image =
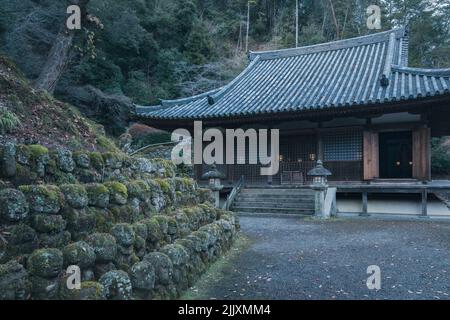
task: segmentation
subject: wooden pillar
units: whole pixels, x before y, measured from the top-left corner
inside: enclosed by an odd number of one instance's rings
[[[367,180],[372,180],[379,177],[379,141],[377,132],[369,131],[364,131],[363,136],[363,152],[364,174],[364,180],[369,181]]]
[[[421,212],[422,216],[427,216],[427,190],[428,189],[424,188],[421,194]]]
[[[368,211],[368,194],[367,192],[363,192],[362,195],[362,212],[361,216],[369,216]]]
[[[413,133],[413,178],[423,181],[423,182],[431,180],[431,153],[430,138],[431,140],[430,128],[425,127],[421,127],[414,130]]]

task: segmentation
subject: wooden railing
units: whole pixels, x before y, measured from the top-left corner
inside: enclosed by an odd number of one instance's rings
[[[241,176],[241,177],[236,185],[232,190],[228,196],[226,201],[223,206],[222,209],[227,210],[229,210],[231,207],[234,201],[236,196],[238,195],[244,184],[244,176]]]

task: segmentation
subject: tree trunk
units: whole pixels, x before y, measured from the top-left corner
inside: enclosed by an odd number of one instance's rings
[[[76,32],[66,28],[66,19],[64,19],[63,25],[56,38],[41,72],[34,85],[35,89],[40,90],[45,90],[52,94],[54,93],[56,86],[62,75],[64,70],[68,63],[70,51],[75,33]],[[86,7],[90,0],[79,0],[75,1],[72,1],[72,3],[80,6],[82,22],[86,14]]]
[[[339,24],[338,24],[335,12],[335,9],[332,0],[329,0],[329,2],[331,9],[332,14],[333,22],[335,26],[336,32],[336,37],[338,41],[340,37]]]

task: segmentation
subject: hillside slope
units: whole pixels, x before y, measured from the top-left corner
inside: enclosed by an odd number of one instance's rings
[[[47,147],[63,146],[73,150],[82,148],[92,151],[110,151],[115,149],[114,144],[104,134],[103,127],[83,117],[77,109],[70,105],[59,101],[44,92],[37,92],[30,85],[28,81],[16,67],[7,58],[0,56],[0,142],[13,141],[18,143],[33,144],[39,143]],[[2,128],[8,124],[6,118],[18,118],[20,123],[12,126],[13,128]]]

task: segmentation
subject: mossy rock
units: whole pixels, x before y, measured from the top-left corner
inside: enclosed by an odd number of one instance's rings
[[[115,238],[111,234],[103,233],[94,233],[87,238],[87,242],[91,245],[95,253],[96,261],[100,263],[107,263],[114,260],[117,252],[117,244]]]
[[[97,152],[91,152],[87,155],[89,155],[89,159],[92,167],[96,169],[97,170],[103,170],[104,166],[105,166],[103,158],[101,153]]]
[[[20,186],[19,190],[23,192],[27,199],[30,209],[32,212],[48,214],[57,214],[64,205],[65,204],[65,200],[64,196],[58,187],[53,185],[30,185],[28,186]]]
[[[96,260],[96,256],[94,248],[89,244],[83,241],[78,241],[80,242],[75,242],[68,245],[62,250],[64,259],[65,266],[74,265],[79,266],[82,270],[93,266]]]
[[[167,235],[168,233],[168,223],[169,219],[167,216],[163,215],[159,214],[161,215],[156,215],[151,219],[155,219],[158,223],[160,227],[160,231],[162,235]]]
[[[29,254],[38,248],[39,243],[37,234],[35,230],[26,224],[19,224],[10,227],[12,228],[7,229],[9,235],[7,238],[8,243],[6,247],[6,256],[10,258],[25,254]]]
[[[145,201],[150,195],[151,190],[149,185],[148,184],[148,183],[143,180],[131,180],[133,181],[129,181],[125,184],[127,188],[128,192],[128,196],[131,198],[136,198],[142,201]]]
[[[15,186],[26,185],[28,185],[34,183],[37,179],[38,178],[37,174],[31,171],[30,167],[24,165],[18,164],[17,163],[16,170],[16,174],[15,176],[11,178],[11,180]]]
[[[106,298],[103,286],[99,282],[91,281],[83,281],[80,285],[80,289],[71,289],[73,290],[68,289],[66,284],[67,280],[67,277],[63,277],[60,283],[59,290],[59,300],[78,300],[76,301],[84,300],[105,300]]]
[[[103,286],[106,298],[110,300],[132,300],[132,284],[128,274],[126,272],[119,270],[114,270],[106,273],[99,279],[99,283]]]
[[[44,278],[52,278],[56,277],[61,273],[63,265],[63,255],[61,251],[53,248],[47,249],[40,249],[33,252],[28,259],[28,263],[27,268],[29,272],[33,275]]]
[[[116,222],[114,216],[108,209],[104,208],[94,208],[90,207],[89,209],[88,207],[89,212],[94,214],[95,215],[96,227],[96,231],[99,232],[103,232],[108,233]]]
[[[24,267],[15,260],[12,260],[7,263],[0,265],[0,300],[23,300],[27,299],[30,291],[30,284],[28,280],[28,275]]]
[[[89,156],[90,155],[85,152],[81,151],[78,151],[73,153],[73,158],[77,167],[86,169],[90,168],[91,164],[91,161]]]
[[[72,156],[72,152],[70,151],[71,150],[58,148],[52,152],[52,155],[56,161],[57,166],[60,170],[64,172],[69,173],[73,171],[75,167],[75,163]]]
[[[0,221],[5,222],[17,222],[25,219],[28,215],[29,207],[24,194],[21,191],[13,189],[4,189],[0,191]]]
[[[108,206],[110,199],[110,193],[107,187],[102,184],[92,183],[93,184],[89,184],[85,185],[89,200],[89,205],[98,207],[102,208],[106,208]]]
[[[150,219],[144,219],[142,222],[146,225],[147,229],[147,240],[152,243],[155,244],[162,240],[163,238],[158,220],[157,220],[153,218],[148,218]]]
[[[115,222],[120,223],[133,223],[140,220],[141,219],[139,207],[131,206],[133,205],[109,205],[109,210]]]
[[[173,264],[170,258],[166,255],[162,253],[158,252],[153,252],[146,255],[143,260],[149,262],[154,267],[156,279],[155,283],[158,285],[165,286],[170,284],[172,279],[173,269]]]
[[[40,246],[40,247],[49,248],[62,248],[68,244],[71,240],[71,233],[67,231],[60,231],[62,232],[48,234],[50,233],[42,233],[38,235]]]
[[[54,300],[58,299],[59,287],[60,283],[58,277],[47,278],[34,275],[30,275],[31,289],[31,297],[35,300]]]
[[[10,178],[14,176],[16,173],[16,161],[15,157],[16,153],[16,145],[12,143],[8,142],[9,143],[6,143],[2,146],[0,146],[0,176],[2,176],[6,178]]]
[[[53,233],[60,232],[65,230],[67,224],[61,215],[34,214],[32,218],[32,225],[35,230],[42,233]]]
[[[113,169],[113,170],[122,168],[123,164],[124,158],[122,154],[118,152],[107,152],[102,154],[103,159],[106,167]]]
[[[133,228],[130,224],[124,223],[119,223],[115,225],[114,225],[111,230],[110,232],[115,238],[117,242],[120,246],[126,247],[130,247],[134,244],[135,238],[135,233]]]
[[[36,174],[40,177],[44,177],[45,175],[45,167],[49,161],[50,159],[49,155],[49,151],[46,147],[39,145],[29,145],[28,148],[29,150],[31,163],[32,171],[36,172]]]
[[[132,225],[133,229],[135,232],[135,234],[139,236],[145,240],[147,240],[148,236],[148,231],[147,226],[144,222],[140,221],[141,222],[137,222]]]
[[[133,289],[149,291],[153,289],[155,284],[155,271],[153,265],[148,261],[144,260],[133,265],[130,270],[130,276],[133,288]]]
[[[127,203],[128,196],[128,192],[127,187],[123,184],[119,182],[115,181],[110,181],[103,184],[108,188],[110,196],[110,202],[116,204],[123,205]]]
[[[188,253],[183,246],[175,244],[168,244],[161,248],[160,252],[167,255],[171,260],[173,265],[177,267],[187,265],[189,261],[189,257]]]
[[[30,163],[31,156],[31,152],[27,145],[19,144],[16,148],[16,160],[19,164],[24,165],[29,165]]]
[[[81,209],[86,207],[88,205],[89,201],[88,194],[85,187],[83,185],[75,184],[67,184],[60,186],[60,188],[65,197],[66,201],[67,204],[72,207],[77,209]]]

